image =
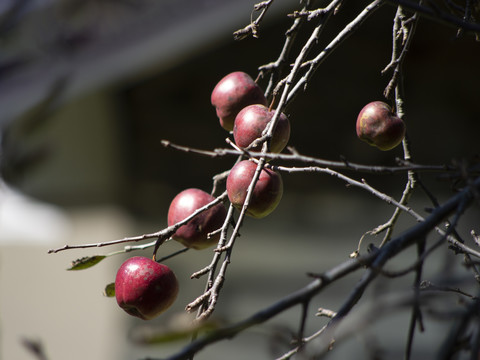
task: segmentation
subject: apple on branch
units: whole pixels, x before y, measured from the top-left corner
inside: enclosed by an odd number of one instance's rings
[[[227,75],[219,81],[213,90],[211,96],[211,103],[216,109],[216,113],[223,128],[229,131],[233,130],[236,115],[245,107],[249,105],[256,104],[266,105],[267,101],[262,90],[259,86],[246,72],[236,71]]]
[[[219,203],[202,212],[180,227],[175,233],[172,238],[187,247],[199,250],[209,247],[218,242],[220,236],[219,232],[209,237],[209,234],[221,228],[226,218],[226,210],[223,203]],[[189,188],[177,194],[170,204],[167,217],[168,226],[171,226],[183,220],[199,209],[215,200],[214,197],[202,190],[194,188]]]
[[[236,116],[233,130],[233,134],[236,145],[242,148],[246,148],[256,139],[261,137],[263,132],[272,119],[275,113],[275,110],[270,111],[265,105],[255,104],[243,108]],[[270,151],[276,153],[280,153],[288,143],[290,136],[290,124],[289,120],[285,114],[281,113],[278,119],[270,141]],[[249,149],[253,151],[260,151],[262,146],[261,143]]]
[[[281,175],[277,172],[268,168],[263,168],[256,183],[245,214],[255,218],[262,218],[270,214],[278,205],[283,195],[283,181]],[[237,209],[241,209],[245,202],[247,194],[247,190],[253,178],[258,165],[250,160],[243,160],[238,163],[231,169],[227,179],[226,185],[228,197],[230,201]]]
[[[362,140],[373,146],[375,146],[383,151],[390,150],[394,148],[401,143],[405,135],[406,129],[405,122],[394,113],[389,105],[381,101],[375,101],[366,105],[360,112],[357,118],[356,127],[357,136]]]
[[[149,320],[159,315],[169,308],[174,302],[177,296],[179,288],[177,279],[173,272],[168,266],[158,263],[151,259],[141,256],[137,256],[128,259],[121,265],[117,272],[115,282],[115,294],[118,305],[129,314],[144,320]]]

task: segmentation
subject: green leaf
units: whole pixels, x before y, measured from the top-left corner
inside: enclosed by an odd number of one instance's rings
[[[115,295],[115,284],[114,282],[109,284],[105,287],[103,294],[107,297],[114,297]]]
[[[181,340],[190,339],[192,335],[200,331],[207,332],[215,331],[220,328],[221,322],[212,320],[206,321],[200,324],[199,323],[193,324],[194,323],[185,324],[183,320],[177,321],[175,317],[171,323],[153,326],[142,326],[133,329],[130,334],[130,340],[137,344],[146,345],[169,343]]]
[[[102,256],[96,255],[97,256],[85,257],[81,258],[71,262],[71,267],[66,270],[81,270],[89,268],[97,264],[105,258],[107,256],[101,255]]]

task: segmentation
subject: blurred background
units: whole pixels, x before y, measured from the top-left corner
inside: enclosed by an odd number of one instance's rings
[[[97,243],[164,229],[169,202],[178,192],[190,186],[210,191],[213,176],[231,167],[234,157],[210,158],[163,148],[161,140],[209,150],[226,146],[225,138],[229,136],[219,125],[209,98],[214,85],[227,73],[240,70],[256,76],[258,67],[277,59],[291,21],[286,15],[299,7],[298,1],[275,1],[261,24],[259,38],[234,41],[232,33],[248,24],[255,1],[217,0],[119,0],[3,0],[0,4],[0,81],[1,173],[4,182],[0,189],[0,358],[20,360],[34,359],[22,342],[26,339],[42,342],[49,359],[134,359],[150,356],[160,358],[174,352],[189,341],[151,347],[132,343],[129,334],[146,323],[129,317],[112,300],[101,295],[106,284],[113,282],[118,265],[129,255],[111,256],[89,271],[65,272],[71,261],[84,256],[109,253],[123,247],[72,250],[47,255],[47,250],[69,244]],[[308,283],[307,272],[321,272],[348,258],[363,233],[386,221],[394,209],[357,189],[348,189],[336,179],[310,174],[284,175],[285,195],[278,209],[263,221],[245,220],[215,315],[218,320],[234,321],[249,315]],[[333,160],[343,157],[353,162],[390,165],[402,154],[400,147],[391,152],[378,151],[355,138],[355,120],[360,109],[369,101],[380,100],[390,77],[380,75],[391,57],[391,29],[395,8],[385,5],[323,63],[305,92],[299,95],[288,109],[292,128],[290,144],[303,154]],[[422,19],[405,64],[406,120],[415,162],[438,164],[474,159],[479,154],[480,112],[478,105],[480,72],[480,46],[469,34],[456,39],[456,30]],[[278,340],[295,329],[300,309],[293,309],[264,326],[199,353],[198,359],[271,358]],[[180,279],[180,296],[172,309],[151,323],[165,327],[183,317],[183,307],[203,292],[204,280],[190,280],[189,275],[210,263],[211,251],[192,251],[167,261]],[[323,32],[318,49],[327,44],[368,2],[349,2]],[[400,315],[384,326],[385,344],[393,358],[403,351],[397,337],[405,332],[409,317]],[[364,177],[373,185],[399,199],[406,177],[349,174],[356,178]],[[358,278],[349,278],[333,287],[332,291],[315,299],[315,305],[335,308]],[[450,184],[427,174],[423,179],[442,201],[450,195]],[[467,212],[461,230],[467,239],[472,223],[480,233],[478,207]],[[306,24],[292,52],[298,53],[314,24]],[[359,342],[353,341],[330,356],[341,360]],[[428,354],[428,339],[440,331],[427,333],[415,356]],[[160,251],[165,255],[182,247],[168,242]],[[323,323],[315,318],[306,330],[314,331]],[[422,211],[427,199],[421,194],[416,203]],[[409,218],[401,222],[398,230],[414,224]],[[442,261],[452,255],[446,250],[438,255]]]

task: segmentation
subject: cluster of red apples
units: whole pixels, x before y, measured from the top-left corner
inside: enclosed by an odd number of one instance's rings
[[[259,141],[265,134],[276,111],[267,107],[267,100],[262,90],[250,76],[243,72],[232,72],[218,82],[211,94],[211,103],[215,108],[220,124],[225,130],[232,132],[235,143],[239,148],[254,151],[264,150],[265,143],[267,152],[279,153],[284,149],[290,139],[290,121],[284,113],[278,114],[275,126],[268,141]],[[154,318],[166,310],[176,299],[178,292],[178,281],[170,268],[151,259],[137,256],[129,259],[123,263],[117,273],[115,284],[115,292],[118,305],[131,315],[147,320]],[[382,150],[392,149],[402,141],[405,133],[405,126],[402,120],[396,116],[388,105],[382,102],[372,102],[364,107],[358,116],[356,128],[358,137]],[[227,212],[223,203],[218,203],[194,217],[176,231],[172,238],[186,247],[201,250],[218,243],[221,228],[226,220]],[[262,169],[252,192],[245,214],[254,218],[262,218],[270,214],[278,205],[283,195],[283,182],[280,174],[268,165]],[[247,192],[258,166],[254,160],[241,160],[232,167],[226,181],[226,188],[229,202],[240,211],[246,200]],[[189,188],[176,195],[169,207],[167,219],[169,227],[184,220],[196,211],[215,200],[211,194],[197,188]]]

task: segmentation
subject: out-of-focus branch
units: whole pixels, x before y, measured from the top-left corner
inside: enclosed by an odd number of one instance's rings
[[[37,359],[38,360],[48,360],[44,347],[40,341],[23,338],[22,340],[22,344],[26,349],[30,351],[30,353],[34,355]]]
[[[347,315],[362,295],[364,290],[378,273],[375,269],[382,268],[387,261],[406,248],[421,240],[445,218],[457,210],[460,204],[470,205],[473,199],[472,189],[480,190],[480,177],[474,181],[474,188],[467,188],[451,198],[441,206],[435,209],[426,219],[392,240],[379,250],[355,259],[350,259],[319,275],[311,283],[264,309],[241,321],[212,332],[194,341],[175,354],[167,358],[167,360],[176,360],[187,359],[209,345],[225,339],[229,339],[241,332],[253,326],[263,323],[295,305],[301,304],[310,299],[334,281],[339,279],[365,266],[368,267],[359,283],[354,289],[347,300],[330,323],[329,327],[336,327]]]
[[[276,169],[290,173],[301,172],[313,172],[324,173],[340,179],[346,182],[350,185],[364,189],[385,202],[394,206],[412,216],[416,221],[421,222],[425,221],[425,218],[409,207],[397,201],[391,197],[368,184],[364,180],[360,181],[355,180],[336,171],[326,168],[314,167],[298,168],[277,166]],[[467,246],[459,241],[454,237],[449,235],[447,238],[448,242],[454,246],[460,251],[473,256],[480,257],[480,252]],[[436,225],[435,229],[440,235],[445,236],[446,232]],[[480,183],[480,177],[476,179],[476,183]],[[474,191],[475,187],[471,189]],[[358,254],[354,254],[356,257]]]
[[[198,352],[205,347],[213,343],[230,338],[243,331],[251,327],[262,323],[270,319],[284,311],[309,299],[335,280],[339,279],[358,269],[372,261],[374,255],[370,254],[361,258],[348,260],[338,265],[332,269],[323,273],[321,278],[316,279],[303,288],[285,297],[268,307],[239,322],[212,332],[202,337],[186,346],[178,353],[165,360],[174,360],[187,359]]]

